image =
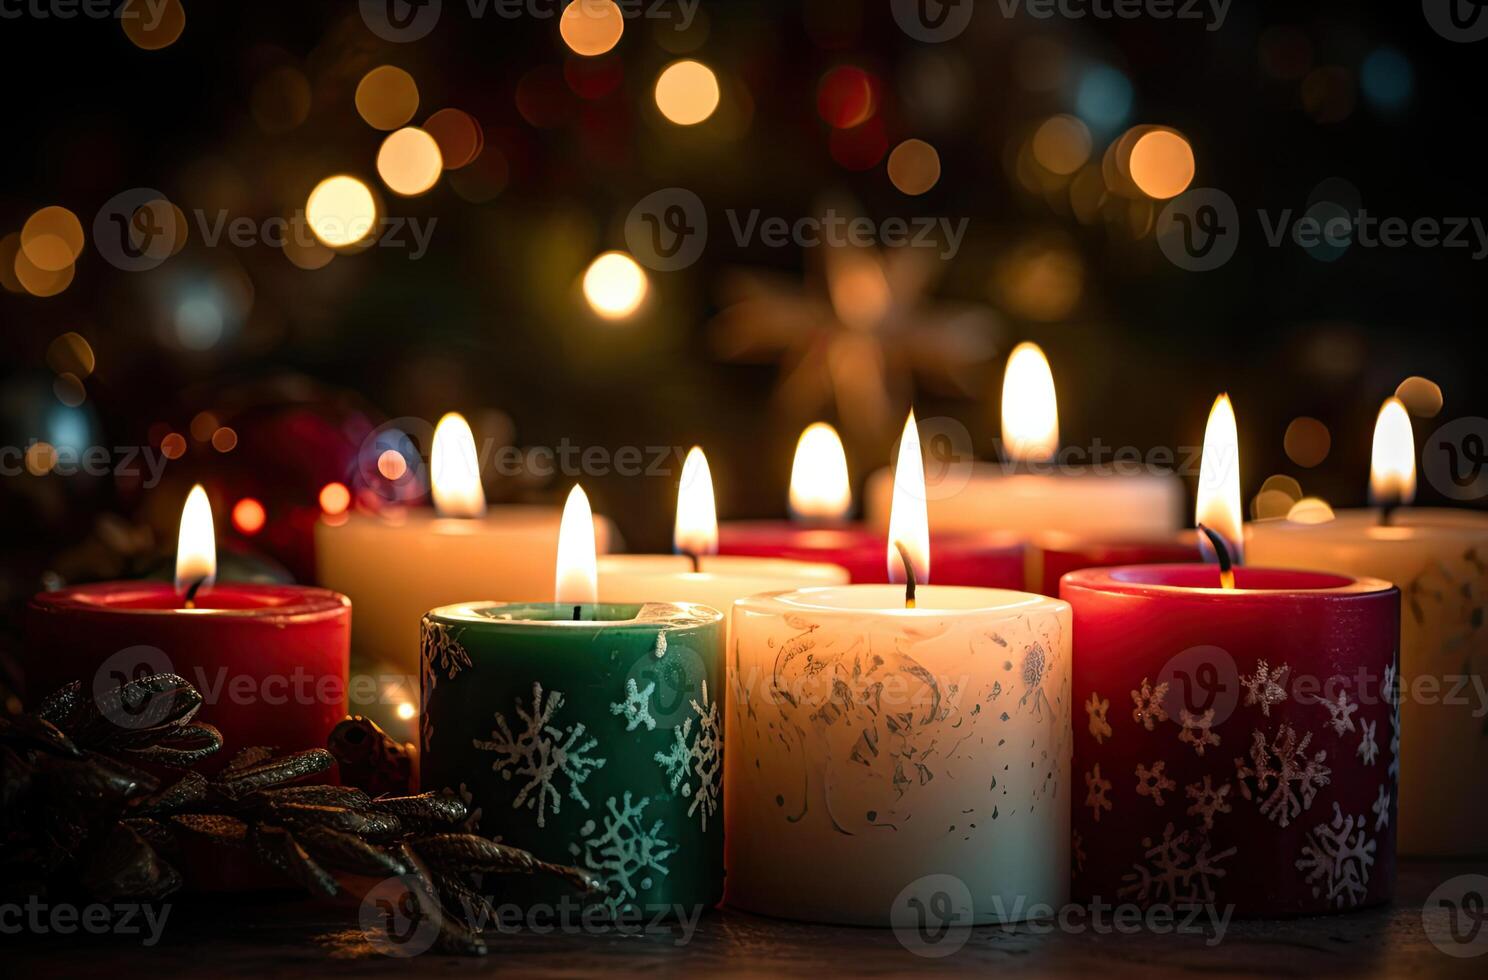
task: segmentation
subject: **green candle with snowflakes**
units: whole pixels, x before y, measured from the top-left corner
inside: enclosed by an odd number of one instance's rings
[[[724,684],[723,614],[709,607],[683,603],[601,604],[594,602],[592,525],[576,513],[589,507],[575,487],[561,530],[555,603],[465,603],[432,609],[422,620],[421,780],[425,788],[459,793],[468,800],[477,832],[531,851],[542,859],[587,868],[605,880],[610,911],[708,907],[721,899],[723,878],[721,791],[722,712],[717,700]],[[501,900],[560,902],[567,890],[560,882],[534,879]]]

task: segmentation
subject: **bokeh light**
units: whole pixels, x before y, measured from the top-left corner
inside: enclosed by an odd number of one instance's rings
[[[264,132],[271,135],[286,133],[302,124],[308,116],[311,106],[311,89],[306,76],[299,70],[290,66],[282,66],[269,72],[255,84],[250,97],[250,108],[255,121]]]
[[[1032,150],[1035,161],[1049,171],[1057,175],[1066,176],[1077,172],[1089,159],[1092,148],[1092,138],[1088,127],[1079,118],[1065,114],[1052,116],[1038,127],[1032,139]]]
[[[390,134],[384,141],[377,155],[377,170],[384,183],[396,193],[405,196],[414,196],[425,193],[435,185],[443,169],[443,161],[438,144],[428,132],[416,127],[405,127]]]
[[[339,482],[332,482],[323,486],[318,495],[318,503],[324,513],[328,515],[338,515],[346,512],[351,502],[351,494],[347,487]]]
[[[46,272],[58,272],[75,262],[82,252],[85,239],[80,221],[69,209],[59,206],[47,206],[33,213],[23,225],[20,235],[20,245],[28,260],[39,270]]]
[[[689,59],[675,62],[664,69],[657,79],[654,94],[657,107],[667,119],[678,125],[694,125],[702,122],[712,115],[719,103],[720,93],[718,81],[713,71],[701,62]]]
[[[192,438],[198,442],[206,443],[219,426],[219,421],[216,415],[209,411],[201,411],[194,416],[188,426],[188,430]]]
[[[1331,124],[1341,122],[1351,116],[1356,104],[1356,91],[1353,76],[1347,69],[1337,66],[1325,66],[1313,69],[1303,80],[1301,87],[1301,98],[1304,108],[1315,121],[1321,124]]]
[[[483,133],[478,121],[468,113],[456,108],[445,108],[437,111],[426,120],[422,127],[436,142],[445,170],[456,170],[467,166],[480,155],[483,145]]]
[[[180,0],[127,0],[117,14],[124,33],[137,46],[146,50],[160,50],[172,44],[181,36],[185,26],[185,12]]]
[[[1405,406],[1411,415],[1423,418],[1435,417],[1443,408],[1443,392],[1439,385],[1425,377],[1411,376],[1402,381],[1396,390],[1395,395]]]
[[[1256,520],[1268,520],[1286,518],[1293,506],[1302,496],[1301,485],[1293,478],[1282,473],[1267,478],[1260,490],[1251,502],[1251,517]]]
[[[70,408],[75,408],[83,404],[86,399],[86,390],[80,378],[70,372],[60,374],[54,379],[53,386],[54,395],[60,403]]]
[[[1134,92],[1131,83],[1125,74],[1113,67],[1097,65],[1086,69],[1081,76],[1075,93],[1075,111],[1092,129],[1109,132],[1123,125],[1131,110]]]
[[[1385,47],[1374,50],[1368,55],[1361,68],[1360,81],[1366,100],[1378,110],[1389,113],[1397,112],[1409,104],[1414,90],[1414,71],[1409,61],[1401,52],[1393,48]]]
[[[1080,255],[1070,243],[1060,236],[1021,243],[997,262],[992,279],[992,296],[998,304],[1017,317],[1040,322],[1051,322],[1064,319],[1077,307],[1083,294],[1084,266]]]
[[[1163,200],[1177,196],[1191,184],[1195,173],[1195,162],[1192,150],[1187,140],[1177,132],[1168,129],[1154,128],[1140,137],[1132,148],[1128,165],[1130,176],[1139,189],[1154,199]]]
[[[1284,433],[1284,449],[1288,459],[1300,466],[1310,469],[1320,464],[1328,457],[1331,447],[1331,434],[1326,424],[1315,418],[1303,416],[1292,419]]]
[[[45,361],[54,372],[72,374],[79,378],[85,378],[91,374],[96,366],[96,356],[89,342],[77,332],[66,332],[55,338],[48,347]]]
[[[598,256],[589,266],[583,276],[582,287],[585,298],[594,312],[606,319],[616,320],[625,318],[633,314],[644,300],[649,288],[646,273],[631,256],[622,251],[611,251]]]
[[[353,246],[367,239],[374,231],[378,218],[378,209],[371,191],[362,181],[347,175],[337,175],[321,181],[310,193],[306,206],[306,216],[315,237],[330,248],[343,248]]]
[[[940,156],[932,145],[920,139],[909,139],[899,144],[888,157],[887,172],[890,180],[899,191],[907,195],[914,196],[928,192],[938,181],[941,174]]]
[[[407,461],[397,449],[387,448],[378,457],[376,465],[379,473],[386,479],[390,481],[396,481],[402,478],[408,471]]]
[[[1315,497],[1305,497],[1295,503],[1287,515],[1287,519],[1295,523],[1310,524],[1317,524],[1326,523],[1333,520],[1335,516],[1333,510],[1326,500]]]
[[[162,438],[160,445],[161,453],[169,460],[180,459],[187,450],[187,443],[184,436],[176,432],[170,432]]]
[[[877,82],[868,73],[854,66],[840,66],[829,71],[824,75],[818,87],[817,98],[818,113],[827,124],[837,129],[849,129],[860,125],[875,115],[877,104]]]
[[[0,286],[12,293],[23,293],[27,291],[16,275],[16,260],[20,250],[20,236],[18,232],[13,232],[0,238]]]
[[[35,476],[43,476],[50,472],[56,466],[58,455],[54,446],[44,441],[38,441],[28,446],[25,452],[25,465],[28,472]]]
[[[618,5],[611,0],[576,0],[563,9],[559,25],[560,35],[567,46],[576,54],[588,57],[601,55],[613,49],[622,36],[624,28],[624,17]]]
[[[234,527],[238,532],[246,536],[252,536],[258,533],[264,526],[266,522],[266,513],[262,504],[256,499],[249,497],[245,497],[236,502],[231,512],[231,520]]]
[[[12,267],[17,281],[26,292],[37,297],[49,297],[57,295],[66,290],[73,280],[76,266],[69,264],[59,270],[51,271],[38,268],[29,258],[23,248],[19,248],[16,253]]]
[[[215,430],[211,437],[211,444],[215,450],[221,453],[228,453],[237,447],[239,439],[236,431],[230,427],[223,426]]]
[[[378,130],[394,130],[408,122],[418,109],[420,98],[417,84],[407,71],[392,65],[383,65],[369,71],[359,82],[355,94],[355,104],[358,112],[367,124]]]

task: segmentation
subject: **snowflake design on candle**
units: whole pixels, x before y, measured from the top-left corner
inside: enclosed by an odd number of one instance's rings
[[[1244,758],[1236,758],[1235,763],[1241,795],[1248,800],[1266,798],[1261,802],[1260,813],[1286,828],[1292,819],[1311,806],[1319,788],[1329,783],[1331,771],[1324,763],[1327,751],[1320,751],[1310,759],[1305,755],[1313,734],[1306,733],[1299,742],[1295,730],[1284,723],[1269,743],[1263,730],[1254,730],[1249,766]],[[1253,780],[1254,788],[1246,780]]]
[[[1330,723],[1336,734],[1341,735],[1356,730],[1351,716],[1358,710],[1359,704],[1351,703],[1345,690],[1340,690],[1335,701],[1324,697],[1319,697],[1319,702],[1330,712]]]
[[[693,798],[687,813],[689,817],[701,809],[701,826],[705,832],[707,819],[717,811],[719,796],[720,749],[721,745],[718,704],[709,701],[706,680],[702,685],[702,703],[692,698],[691,706],[698,716],[697,733],[692,733],[694,719],[686,718],[680,726],[673,728],[675,741],[667,752],[656,752],[654,758],[666,772],[672,790]],[[690,780],[694,776],[698,779],[697,789],[693,789]]]
[[[1392,781],[1398,780],[1399,774],[1400,740],[1400,702],[1395,665],[1393,661],[1386,669],[1383,688],[1386,697],[1391,705],[1391,737],[1389,746],[1391,760],[1387,768],[1387,774]]]
[[[1389,807],[1391,800],[1391,794],[1386,785],[1382,784],[1379,788],[1376,801],[1371,806],[1372,811],[1375,815],[1375,823],[1374,830],[1378,832],[1389,824]]]
[[[461,831],[479,835],[482,815],[482,808],[475,806],[473,795],[466,783],[461,782],[457,792],[446,785],[441,792],[448,797],[458,797],[466,806],[466,818],[459,824]],[[492,839],[500,841],[499,837]]]
[[[1084,707],[1089,717],[1088,728],[1090,733],[1100,745],[1104,739],[1112,735],[1112,729],[1108,721],[1107,714],[1109,707],[1109,700],[1100,698],[1098,693],[1092,692]]]
[[[1102,810],[1109,811],[1113,809],[1112,803],[1107,795],[1112,787],[1112,783],[1101,776],[1100,764],[1098,762],[1091,772],[1084,773],[1084,780],[1087,787],[1087,795],[1083,805],[1091,807],[1093,812],[1093,818],[1098,824]]]
[[[1147,731],[1153,731],[1155,724],[1167,720],[1168,716],[1162,702],[1166,695],[1169,687],[1167,682],[1160,683],[1154,688],[1150,683],[1148,678],[1144,676],[1139,690],[1130,691],[1135,706],[1132,713],[1133,720],[1143,725]]]
[[[656,723],[649,710],[651,698],[655,690],[656,684],[653,680],[642,690],[638,688],[635,678],[627,678],[625,685],[625,699],[618,703],[611,703],[610,708],[612,715],[624,715],[626,723],[626,731],[632,731],[642,725],[649,731],[655,729]]]
[[[1071,873],[1072,877],[1084,871],[1084,867],[1087,856],[1083,846],[1083,835],[1078,831],[1072,831],[1072,862]]]
[[[1209,708],[1201,715],[1196,715],[1185,709],[1180,709],[1180,723],[1182,727],[1179,736],[1180,742],[1192,745],[1197,755],[1202,757],[1208,745],[1220,745],[1220,736],[1212,730],[1215,713],[1215,709]]]
[[[1020,709],[1032,699],[1036,715],[1042,719],[1042,710],[1048,700],[1041,685],[1048,668],[1047,656],[1042,644],[1033,643],[1026,649],[1022,667],[1022,676],[1025,692],[1018,702]]]
[[[562,730],[551,722],[565,701],[562,692],[552,691],[545,702],[541,684],[534,681],[532,710],[524,710],[521,697],[517,699],[516,712],[524,728],[514,736],[503,714],[495,713],[496,725],[490,740],[472,739],[473,747],[498,754],[491,767],[507,781],[518,775],[528,779],[512,802],[513,809],[525,807],[537,810],[537,826],[544,827],[548,804],[556,815],[561,809],[561,795],[555,783],[560,776],[568,780],[568,796],[588,810],[589,804],[579,788],[595,770],[603,767],[606,760],[588,754],[599,744],[596,737],[585,738],[585,727],[581,722]]]
[[[1363,761],[1366,766],[1371,766],[1375,763],[1378,753],[1378,745],[1376,741],[1376,735],[1377,723],[1361,719],[1361,740],[1356,753]]]
[[[588,819],[578,830],[584,844],[570,843],[569,850],[576,859],[582,855],[584,866],[602,876],[608,892],[605,904],[612,914],[637,898],[639,891],[652,889],[654,881],[650,874],[667,875],[666,862],[678,849],[663,838],[663,821],[658,819],[648,829],[644,822],[644,811],[650,800],[644,797],[634,802],[630,791],[625,791],[619,804],[613,795],[606,802],[608,816],[602,816],[603,832],[596,834],[596,821]]]
[[[1118,889],[1118,897],[1131,898],[1143,905],[1211,904],[1216,900],[1215,882],[1228,874],[1219,864],[1236,853],[1235,846],[1211,855],[1209,840],[1197,839],[1186,830],[1175,834],[1173,823],[1167,823],[1160,842],[1154,843],[1150,836],[1142,838],[1143,856],[1148,863],[1134,863],[1131,871],[1122,876],[1123,885]]]
[[[1206,831],[1213,829],[1215,814],[1232,812],[1232,807],[1225,801],[1232,788],[1228,780],[1217,787],[1212,786],[1210,775],[1206,774],[1201,783],[1188,784],[1185,788],[1187,797],[1195,803],[1186,810],[1188,816],[1200,816]]]
[[[1251,675],[1241,677],[1240,682],[1247,692],[1245,702],[1247,706],[1259,705],[1264,716],[1269,717],[1270,707],[1287,700],[1286,680],[1290,667],[1284,664],[1270,671],[1266,660],[1258,660],[1255,672]]]
[[[1136,788],[1138,795],[1152,798],[1155,805],[1161,806],[1165,804],[1162,793],[1176,788],[1176,783],[1164,774],[1166,762],[1160,760],[1153,763],[1150,769],[1140,763],[1136,764],[1135,773],[1137,781]]]
[[[449,680],[454,680],[461,671],[472,666],[472,660],[449,627],[427,618],[421,619],[420,641],[421,683],[420,712],[420,734],[423,751],[429,751],[434,730],[429,704],[440,674],[444,673]]]
[[[1375,860],[1376,842],[1367,838],[1363,817],[1344,816],[1338,803],[1334,802],[1332,824],[1318,824],[1309,833],[1300,858],[1295,862],[1297,869],[1306,872],[1304,879],[1311,886],[1314,898],[1324,895],[1339,908],[1357,906],[1366,897],[1370,870]]]

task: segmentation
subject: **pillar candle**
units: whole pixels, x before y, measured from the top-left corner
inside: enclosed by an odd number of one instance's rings
[[[1195,531],[1181,531],[1141,538],[1128,536],[1094,537],[1052,531],[1034,534],[1028,541],[1027,590],[1058,597],[1060,580],[1064,574],[1082,568],[1161,563],[1177,563],[1199,560],[1201,552]]]

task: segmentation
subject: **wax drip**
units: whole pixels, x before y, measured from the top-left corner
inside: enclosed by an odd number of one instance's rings
[[[905,596],[905,608],[912,609],[916,607],[916,591],[917,583],[913,564],[909,556],[906,546],[901,542],[896,542],[895,546],[899,553],[905,572],[906,579]]]
[[[1208,538],[1215,551],[1219,568],[1222,589],[1235,589],[1235,577],[1232,565],[1232,559],[1229,548],[1221,535],[1217,532],[1201,523],[1196,528]]]

